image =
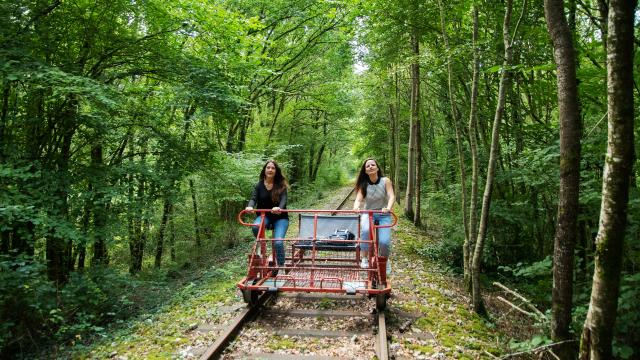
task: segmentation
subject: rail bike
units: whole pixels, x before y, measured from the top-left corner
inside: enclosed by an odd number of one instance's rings
[[[281,210],[298,216],[298,226],[295,237],[275,238],[267,237],[269,230],[265,225],[265,217],[271,210],[259,209],[252,211],[260,217],[260,222],[248,223],[242,219],[249,211],[243,210],[238,215],[238,220],[243,226],[258,227],[258,234],[248,258],[248,274],[237,285],[242,292],[244,301],[250,305],[255,305],[260,295],[265,292],[305,292],[351,294],[365,294],[376,299],[376,307],[380,310],[386,309],[386,301],[392,290],[386,274],[387,258],[378,255],[377,229],[394,226],[397,222],[397,215],[389,213],[394,219],[391,225],[379,225],[373,221],[373,215],[369,216],[370,239],[360,238],[360,215],[366,213],[372,214],[382,211],[359,210]],[[368,244],[368,266],[361,268],[361,262],[364,252],[360,249]],[[276,259],[276,248],[284,253],[284,264],[278,265]]]

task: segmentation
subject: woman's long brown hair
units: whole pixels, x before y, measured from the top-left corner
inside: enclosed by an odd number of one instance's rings
[[[383,177],[382,171],[377,161],[373,158],[369,158],[364,161],[362,165],[356,181],[355,187],[356,193],[360,191],[363,195],[363,199],[366,198],[366,188],[368,185],[369,177],[366,173],[366,169],[365,167],[367,162],[371,160],[375,162],[378,169],[377,174],[379,178]]]
[[[266,175],[265,176],[266,166],[270,163],[272,163],[276,169],[276,172],[274,176],[274,182],[271,195],[272,200],[274,203],[278,203],[280,199],[280,196],[284,190],[288,188],[288,183],[282,172],[281,168],[275,160],[267,160],[262,169],[260,176],[260,180],[264,182]]]

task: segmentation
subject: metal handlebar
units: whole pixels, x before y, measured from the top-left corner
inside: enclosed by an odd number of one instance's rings
[[[374,225],[375,228],[389,228],[395,226],[397,223],[398,218],[396,214],[390,211],[386,213],[384,213],[381,211],[374,211],[377,213],[389,214],[392,215],[393,219],[394,219],[392,223],[387,225]]]
[[[343,214],[362,214],[366,213],[373,214],[375,213],[388,214],[392,215],[393,219],[393,223],[388,225],[376,225],[377,228],[384,228],[396,226],[398,218],[396,214],[391,211],[385,213],[380,210],[327,210],[291,209],[283,209],[279,211],[282,213],[329,213],[334,214],[338,213]],[[251,211],[245,210],[240,211],[237,217],[238,218],[238,222],[244,226],[258,227],[261,224],[248,223],[243,221],[242,216],[248,213],[256,213],[260,216],[266,216],[267,213],[271,213],[273,209],[254,209]]]

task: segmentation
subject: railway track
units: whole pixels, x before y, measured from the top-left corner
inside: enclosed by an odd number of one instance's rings
[[[356,358],[372,359],[375,355],[379,360],[385,360],[389,358],[385,312],[375,310],[375,302],[362,295],[342,295],[311,293],[275,293],[265,292],[258,300],[255,306],[246,306],[231,320],[222,329],[214,343],[205,350],[199,359],[306,359],[310,360]],[[340,211],[353,195],[352,190],[335,208]]]

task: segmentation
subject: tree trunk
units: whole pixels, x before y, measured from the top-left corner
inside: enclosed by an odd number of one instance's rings
[[[480,220],[477,240],[475,246],[472,265],[472,290],[474,311],[480,314],[487,314],[482,297],[480,283],[480,267],[484,242],[486,237],[488,225],[488,220],[494,179],[498,153],[499,141],[499,130],[504,111],[506,98],[507,88],[509,85],[509,73],[508,68],[511,64],[512,52],[509,31],[512,9],[512,0],[507,0],[503,25],[504,55],[504,60],[501,72],[498,95],[498,101],[493,124],[488,167]]]
[[[240,123],[240,131],[236,149],[236,152],[241,152],[245,149],[246,137],[248,129],[252,122],[252,117],[250,108],[244,112],[245,113]]]
[[[176,254],[175,247],[176,237],[174,221],[174,212],[170,213],[169,224],[171,234],[170,241],[170,258],[172,262],[176,262]]]
[[[129,246],[130,250],[130,260],[129,273],[134,274],[142,270],[142,263],[144,251],[144,247],[146,242],[146,235],[142,227],[143,218],[145,217],[142,202],[145,197],[146,188],[146,184],[143,178],[138,179],[137,198],[134,195],[134,184],[135,178],[130,175],[129,201],[138,211],[134,214],[130,214]],[[147,143],[146,139],[141,139],[142,143],[141,152],[141,165],[145,164],[145,153],[147,149]],[[131,141],[129,151],[130,155],[134,155],[134,141]]]
[[[587,233],[588,230],[587,225],[587,221],[583,219],[578,221],[578,237],[577,241],[578,247],[577,255],[580,260],[579,263],[579,268],[576,272],[576,277],[575,281],[579,283],[586,281],[589,273],[588,264],[589,259],[587,250],[589,246],[588,244],[591,238]]]
[[[317,159],[312,173],[310,181],[313,182],[315,181],[317,177],[317,173],[321,163],[323,155],[324,152],[326,147],[325,143],[322,143],[319,150],[318,151]]]
[[[103,153],[101,145],[94,145],[91,150],[91,156],[92,166],[96,179],[96,183],[93,187],[92,205],[93,211],[93,235],[94,240],[93,249],[93,256],[91,260],[91,265],[107,265],[109,261],[108,258],[108,252],[105,239],[106,211],[106,206],[104,203],[104,197],[103,193],[105,185],[103,180]]]
[[[553,314],[551,327],[553,342],[561,342],[571,339],[571,326],[573,283],[574,251],[577,235],[577,225],[579,206],[580,158],[581,121],[578,100],[575,56],[572,35],[565,17],[563,0],[545,0],[544,5],[547,25],[554,49],[554,58],[557,70],[557,85],[560,125],[560,177],[557,225],[554,241],[552,304]],[[555,348],[555,353],[563,359],[575,359],[574,347],[571,343],[565,342]]]
[[[468,224],[467,193],[465,161],[464,156],[461,132],[461,126],[459,116],[455,102],[455,98],[452,79],[453,75],[451,56],[447,54],[447,69],[448,77],[447,79],[451,117],[454,127],[455,132],[456,148],[459,164],[461,191],[461,210],[463,230],[464,235],[463,252],[466,256],[465,259],[469,259],[465,249],[469,242]],[[440,12],[440,18],[441,28],[445,50],[450,55],[449,44],[445,22],[444,8],[441,0],[438,1]],[[464,267],[466,268],[466,263]]]
[[[234,121],[230,121],[228,130],[227,135],[225,150],[226,152],[230,153],[234,152],[235,145],[234,147],[234,145],[235,141],[234,141],[238,126],[240,122],[240,120],[232,120]]]
[[[418,115],[416,123],[416,131],[415,140],[416,148],[415,157],[416,163],[415,168],[415,202],[414,225],[418,227],[421,226],[421,199],[422,165],[422,135],[422,129],[420,116]]]
[[[419,37],[416,29],[412,29],[410,40],[411,42],[411,50],[414,57],[411,66],[411,77],[412,81],[411,88],[411,108],[410,127],[408,157],[407,178],[407,186],[405,196],[405,201],[404,212],[406,217],[412,221],[415,221],[414,202],[415,193],[416,149],[417,141],[416,143],[419,117],[420,82],[419,61]]]
[[[0,254],[6,254],[9,252],[10,244],[10,233],[7,231],[0,231]]]
[[[85,268],[86,251],[86,247],[83,245],[82,245],[78,247],[78,260],[77,269],[80,270]]]
[[[388,141],[389,147],[388,151],[389,157],[389,164],[388,173],[390,178],[395,181],[394,175],[396,171],[395,152],[396,147],[395,142],[395,136],[397,128],[396,123],[394,106],[393,103],[388,103],[389,125]]]
[[[283,94],[280,101],[275,115],[274,116],[267,138],[267,143],[271,142],[274,131],[275,126],[279,116],[281,112],[284,107],[285,103],[287,97]],[[285,90],[287,89],[286,87]]]
[[[603,49],[606,53],[608,50],[607,44],[608,34],[608,25],[609,5],[609,1],[605,0],[598,0],[598,8],[600,19],[599,17],[600,23],[601,36],[603,43]],[[634,0],[629,0],[632,1]]]
[[[3,88],[2,103],[2,107],[0,110],[0,163],[4,163],[6,155],[6,150],[5,148],[8,144],[8,138],[6,134],[5,135],[7,124],[7,117],[9,106],[9,99],[11,92],[11,87],[9,82],[5,82]],[[4,234],[4,230],[2,233]]]
[[[193,179],[189,179],[189,184],[192,200],[194,215],[195,240],[196,247],[200,248],[202,244],[201,245],[200,230],[198,212],[198,211],[195,188]]]
[[[90,235],[90,225],[92,209],[92,197],[88,198],[84,205],[84,209],[82,221],[82,227],[84,238],[87,239]],[[77,245],[78,261],[77,269],[82,269],[85,267],[86,253],[86,245],[87,243],[85,239],[84,241]],[[87,187],[87,191],[89,194],[93,193],[93,183],[90,181]]]
[[[161,267],[162,258],[164,247],[164,236],[167,223],[172,207],[171,199],[167,198],[164,200],[163,213],[160,226],[156,245],[156,249],[154,266],[157,268]]]
[[[399,192],[401,187],[400,184],[400,150],[399,152],[400,143],[399,145],[400,137],[399,131],[400,127],[399,125],[400,119],[400,101],[398,83],[398,69],[396,64],[394,75],[395,87],[394,85],[395,93],[395,101],[396,101],[394,118],[395,118],[394,145],[394,158],[395,166],[393,175],[393,183],[396,187],[396,191]],[[401,197],[399,193],[396,193],[396,201],[399,205]]]
[[[68,183],[70,177],[69,168],[69,163],[71,155],[71,143],[76,130],[75,119],[76,121],[76,100],[72,98],[64,111],[59,115],[61,138],[61,143],[50,170],[56,173],[57,177],[54,192],[57,203],[55,207],[50,210],[53,216],[58,218],[63,221],[68,221],[69,213],[68,190],[69,192]],[[46,237],[46,248],[47,272],[49,279],[58,285],[62,285],[67,281],[69,273],[68,263],[71,256],[72,245],[70,240],[64,238],[54,232],[50,232]]]
[[[472,294],[471,281],[471,257],[473,247],[471,239],[476,239],[477,233],[477,208],[478,186],[478,162],[477,139],[477,109],[478,87],[479,61],[479,50],[477,45],[478,39],[478,11],[474,4],[473,11],[473,73],[470,106],[470,112],[468,128],[468,133],[471,151],[472,169],[471,190],[469,210],[469,227],[463,248],[464,274],[464,284],[467,291]]]
[[[580,347],[580,359],[592,359],[596,360],[612,358],[612,340],[617,310],[625,230],[627,223],[627,216],[630,176],[633,168],[634,140],[633,58],[635,0],[610,0],[609,5],[607,46],[608,118],[608,142],[604,170],[599,230],[596,239],[595,265],[590,303],[583,330]]]
[[[309,149],[308,155],[307,170],[307,178],[310,183],[312,181],[312,177],[314,165],[315,153],[315,148],[316,144],[315,141],[310,144]]]

